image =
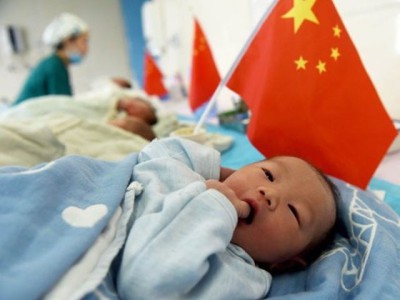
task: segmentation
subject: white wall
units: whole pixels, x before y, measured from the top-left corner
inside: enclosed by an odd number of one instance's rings
[[[249,1],[237,0],[216,0],[212,1],[194,0],[154,0],[146,4],[144,11],[144,25],[145,35],[150,41],[149,47],[152,53],[160,55],[160,65],[163,71],[166,75],[170,76],[179,71],[184,77],[186,84],[190,73],[191,55],[194,25],[193,24],[193,15],[198,19],[207,38],[215,59],[216,63],[221,75],[225,73],[236,55],[245,41],[251,25],[251,19],[252,13],[249,5]]]
[[[253,28],[263,13],[273,2],[272,0],[215,0],[211,1],[197,0],[153,0],[146,6],[144,20],[145,33],[155,54],[160,54],[160,65],[164,73],[168,76],[172,76],[176,72],[181,72],[184,77],[184,81],[188,86],[193,33],[193,26],[192,15],[196,15],[200,22],[211,46],[217,66],[222,76],[226,73]],[[395,118],[400,118],[400,55],[400,1],[396,0],[333,0],[356,46],[389,114]]]
[[[94,80],[108,76],[121,76],[131,79],[132,75],[130,70],[127,45],[118,0],[4,0],[0,0],[0,25],[10,24],[20,26],[24,29],[29,50],[25,55],[19,56],[4,55],[4,41],[0,46],[0,99],[7,98],[10,102],[16,97],[20,87],[29,71],[29,67],[33,66],[48,50],[41,44],[41,36],[45,27],[53,17],[64,11],[75,13],[87,22],[90,28],[90,44],[89,54],[83,63],[70,68],[73,87],[75,92],[85,91]]]
[[[348,30],[370,76],[389,114],[394,118],[400,119],[400,11],[400,1],[394,0],[335,0],[334,2]]]

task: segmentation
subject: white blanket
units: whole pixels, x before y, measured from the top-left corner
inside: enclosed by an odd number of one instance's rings
[[[139,136],[126,132],[119,128],[109,125],[105,123],[81,119],[68,114],[58,113],[52,113],[40,117],[21,119],[23,120],[0,120],[0,136],[2,141],[0,144],[0,165],[15,165],[32,166],[42,162],[48,162],[65,155],[76,154],[107,160],[118,160],[133,152],[138,152],[149,142]]]

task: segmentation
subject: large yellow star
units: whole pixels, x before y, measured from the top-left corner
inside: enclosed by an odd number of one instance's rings
[[[293,18],[294,20],[294,32],[296,33],[304,21],[307,20],[312,22],[316,24],[320,24],[317,18],[312,10],[313,5],[315,4],[316,0],[294,0],[293,5],[293,6],[287,13],[282,16],[282,18]]]

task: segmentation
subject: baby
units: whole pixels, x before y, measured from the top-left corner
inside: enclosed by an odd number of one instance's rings
[[[153,142],[139,154],[138,163],[134,168],[133,179],[144,184],[143,193],[136,199],[131,229],[118,267],[117,286],[120,297],[131,299],[167,299],[190,298],[213,299],[262,299],[267,295],[271,282],[270,271],[282,271],[295,266],[306,266],[311,258],[318,256],[332,235],[337,213],[337,193],[333,184],[312,166],[299,158],[283,156],[269,159],[246,166],[237,171],[221,168],[219,153],[210,148],[192,142],[175,139],[167,139]]]
[[[4,232],[0,236],[1,270],[0,299],[59,298],[89,298],[99,295],[116,295],[121,299],[261,299],[266,297],[271,285],[271,271],[286,271],[295,265],[305,266],[321,252],[332,235],[336,218],[335,189],[325,177],[300,158],[281,156],[250,164],[237,171],[221,168],[221,154],[212,148],[179,138],[166,138],[153,141],[139,151],[116,163],[97,160],[82,156],[69,156],[29,169],[15,166],[0,168],[1,191],[0,200]],[[10,276],[23,269],[18,276]],[[37,272],[38,268],[47,272]]]
[[[209,179],[206,183],[208,188],[213,188],[221,192],[229,199],[236,209],[239,221],[233,235],[232,242],[241,247],[259,264],[275,269],[279,267],[299,266],[306,266],[308,258],[314,250],[327,243],[327,239],[332,238],[332,230],[336,221],[338,193],[335,187],[329,179],[307,162],[296,157],[280,156],[252,164],[232,173],[223,182]]]
[[[118,101],[117,106],[117,110],[125,112],[127,114],[121,118],[116,118],[109,121],[110,124],[118,127],[132,133],[137,134],[150,141],[156,138],[156,136],[151,126],[157,123],[158,119],[156,113],[154,109],[150,103],[144,100],[139,97],[123,97]]]

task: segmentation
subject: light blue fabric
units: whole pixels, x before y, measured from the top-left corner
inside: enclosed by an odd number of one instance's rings
[[[83,157],[72,156],[63,158],[47,164],[43,164],[31,169],[12,167],[5,167],[0,169],[0,225],[1,229],[0,240],[0,299],[39,299],[87,250],[105,227],[124,197],[126,189],[132,176],[132,169],[137,160],[135,154],[118,163],[105,162]],[[97,221],[91,224],[85,224],[83,216],[74,220],[74,215],[68,212],[78,212],[77,208],[86,209],[90,207],[100,209]],[[96,213],[96,209],[90,212]]]
[[[258,299],[264,297],[268,291],[270,283],[270,274],[254,265],[254,261],[242,249],[229,244],[237,221],[237,214],[231,203],[220,193],[215,190],[207,190],[203,179],[219,179],[220,159],[218,152],[208,147],[199,145],[189,141],[180,141],[173,139],[166,139],[159,142],[153,142],[139,154],[138,163],[134,169],[134,179],[144,184],[145,188],[135,203],[136,207],[131,229],[124,250],[117,282],[119,295],[124,299]]]
[[[306,271],[278,276],[273,279],[272,286],[269,296],[272,299],[317,299],[396,299],[400,296],[400,218],[388,205],[375,197],[372,193],[364,191],[335,179],[342,195],[339,212],[343,230],[342,234],[338,234],[334,248],[311,266]]]
[[[132,179],[143,183],[144,190],[137,199],[131,223],[132,227],[123,253],[120,272],[118,261],[94,292],[85,296],[86,300],[101,297],[147,299],[158,297],[173,299],[178,297],[210,299],[216,297],[221,299],[260,298],[267,293],[270,283],[270,277],[268,273],[254,266],[253,260],[241,249],[229,244],[237,219],[236,212],[231,203],[221,194],[214,190],[206,190],[204,178],[219,178],[220,154],[208,147],[187,141],[171,139],[153,142],[137,155],[133,155],[119,163],[110,163],[82,157],[67,157],[29,169],[17,167],[5,167],[0,170],[0,183],[2,187],[0,203],[2,234],[0,238],[0,299],[36,299],[42,297],[90,247],[108,223],[115,210],[125,196],[126,189]],[[87,208],[94,205],[106,207],[106,213],[90,226],[82,226],[83,217],[74,220],[78,225],[71,224],[64,212],[72,207]],[[119,285],[117,295],[113,283],[117,272]]]

